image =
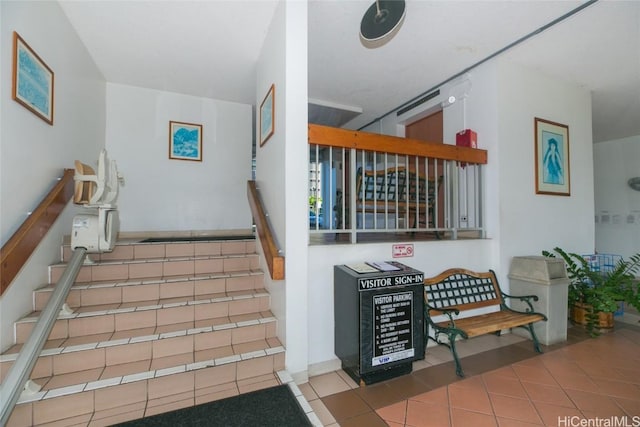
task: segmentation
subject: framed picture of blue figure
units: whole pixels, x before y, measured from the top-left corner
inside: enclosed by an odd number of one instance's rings
[[[535,164],[536,186],[536,194],[542,194],[566,196],[570,196],[569,127],[566,125],[539,118],[535,118]]]
[[[13,34],[13,57],[12,98],[17,102],[49,124],[53,126],[54,104],[54,73],[47,65],[15,31]]]
[[[203,129],[202,125],[198,124],[170,121],[169,128],[169,158],[172,159],[196,161],[202,161],[202,139]]]

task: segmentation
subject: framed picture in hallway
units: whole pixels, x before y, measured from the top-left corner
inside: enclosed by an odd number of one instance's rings
[[[172,159],[196,161],[202,161],[202,135],[203,129],[202,125],[198,124],[170,121],[169,128],[169,158]]]
[[[569,151],[569,126],[536,117],[534,121],[535,133],[535,166],[536,194],[542,194],[568,196],[570,195],[570,174]]]
[[[275,86],[272,84],[263,101],[260,107],[260,146],[264,145],[270,137],[274,134],[275,92]]]
[[[13,37],[13,63],[12,98],[26,108],[49,124],[53,126],[54,100],[54,73],[47,65],[14,30]]]

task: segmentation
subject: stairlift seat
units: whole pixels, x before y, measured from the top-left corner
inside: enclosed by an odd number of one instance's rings
[[[74,216],[71,244],[72,248],[83,247],[90,253],[108,252],[113,249],[119,227],[118,213],[115,205],[119,184],[123,177],[118,173],[116,163],[112,160],[107,164],[106,151],[102,150],[99,156],[96,170],[78,160],[75,161],[75,171],[74,178],[75,184],[73,202],[86,208],[89,212]]]
[[[77,160],[75,162],[75,171],[74,178],[75,184],[74,203],[94,207],[107,207],[116,199],[119,184],[122,178],[118,172],[115,161],[108,162],[109,168],[107,171],[107,165],[106,150],[102,150],[98,159],[97,172],[91,167]]]
[[[75,159],[75,173],[74,178],[75,182],[73,203],[84,205],[89,204],[91,199],[95,193],[97,185],[97,179],[89,179],[90,175],[95,177],[95,171],[89,166]]]

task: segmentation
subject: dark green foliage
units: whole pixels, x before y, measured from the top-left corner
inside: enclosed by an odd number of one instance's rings
[[[619,302],[624,302],[640,310],[640,294],[638,290],[638,279],[636,275],[640,269],[640,253],[634,255],[627,259],[621,259],[608,271],[593,271],[585,258],[579,254],[567,252],[557,247],[551,251],[543,251],[541,255],[549,257],[561,257],[565,262],[568,277],[570,281],[568,292],[568,302],[570,310],[577,303],[582,303],[592,308],[587,317],[587,329],[593,336],[594,332],[594,326],[598,318],[598,312],[615,312],[618,308]]]

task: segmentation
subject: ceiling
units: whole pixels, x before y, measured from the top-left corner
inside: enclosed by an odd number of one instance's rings
[[[586,3],[572,0],[548,1],[535,0],[481,1],[406,0],[406,19],[394,38],[379,48],[365,48],[358,37],[360,21],[373,0],[308,0],[308,92],[317,107],[309,113],[320,121],[336,104],[348,113],[344,127],[357,129],[384,115]],[[256,62],[278,1],[269,0],[133,1],[62,1],[61,5],[107,81],[255,105]],[[640,1],[600,0],[499,54],[507,59],[592,90],[594,143],[640,134]]]

